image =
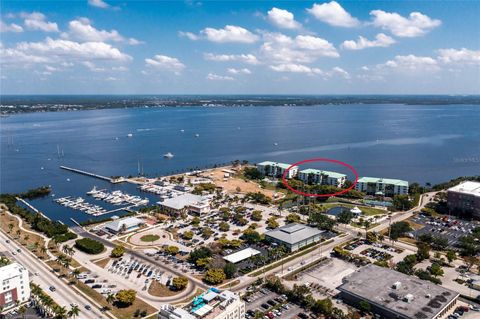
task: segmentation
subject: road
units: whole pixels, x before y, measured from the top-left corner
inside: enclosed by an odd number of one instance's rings
[[[65,282],[60,279],[41,261],[35,257],[23,247],[7,237],[7,235],[0,231],[0,251],[11,252],[21,248],[22,252],[11,256],[15,260],[27,268],[31,275],[32,282],[38,285],[61,306],[66,307],[67,310],[70,309],[70,304],[75,303],[79,305],[81,312],[77,318],[82,319],[103,318],[107,318],[103,313],[88,300],[81,295],[77,293]],[[48,288],[53,285],[56,289],[56,292],[51,292]],[[84,308],[85,305],[91,305],[92,309],[89,311]],[[5,242],[10,239],[10,244]],[[33,274],[38,273],[38,275]]]

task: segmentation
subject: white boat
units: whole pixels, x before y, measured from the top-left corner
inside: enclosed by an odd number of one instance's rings
[[[183,133],[185,130],[183,129],[179,130]]]
[[[132,133],[128,133],[127,136],[128,137],[133,137],[133,134]]]
[[[195,137],[199,137],[200,136],[197,132],[197,134],[195,134]]]
[[[86,193],[88,195],[92,195],[98,192],[96,188],[96,186],[94,186],[91,190]]]
[[[278,146],[278,143],[276,142],[273,144],[276,146]]]
[[[167,153],[162,156],[165,158],[172,158],[175,156],[170,152]]]

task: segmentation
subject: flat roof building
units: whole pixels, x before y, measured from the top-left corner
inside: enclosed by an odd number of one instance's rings
[[[143,220],[136,217],[127,217],[129,218],[121,219],[117,219],[108,223],[103,226],[109,231],[115,233],[115,234],[123,231],[124,232],[130,232],[136,230],[140,227],[141,224],[145,224]]]
[[[272,177],[281,178],[286,170],[292,165],[290,164],[282,163],[269,161],[266,161],[256,164],[257,170],[259,170],[263,175]],[[293,166],[292,168],[288,170],[286,177],[287,178],[293,178],[297,175],[298,171],[298,166]]]
[[[291,252],[296,251],[303,247],[320,241],[323,231],[316,228],[311,227],[301,224],[295,223],[291,223],[273,230],[269,231],[265,233],[265,239],[286,246]]]
[[[5,310],[15,307],[17,304],[21,304],[29,300],[30,296],[30,287],[28,270],[25,267],[18,263],[14,262],[0,268],[0,309]]]
[[[221,291],[215,288],[210,288],[205,293],[193,298],[193,300],[190,304],[183,308],[178,308],[168,305],[162,307],[158,315],[158,319],[245,319],[245,303],[240,299],[239,295],[227,290]]]
[[[465,215],[478,219],[480,219],[480,182],[466,181],[456,186],[452,187],[447,190],[447,204],[449,209],[452,214]]]
[[[390,319],[438,319],[445,315],[448,311],[454,307],[459,294],[453,291],[427,281],[421,280],[416,277],[406,275],[391,269],[370,264],[359,269],[350,275],[344,278],[344,283],[336,289],[341,291],[341,296],[344,301],[352,305],[357,306],[363,301],[369,303],[374,313],[379,315],[383,318]]]
[[[189,193],[185,193],[178,196],[171,198],[166,199],[157,203],[160,207],[170,212],[180,212],[185,211],[194,213],[200,215],[209,211],[210,205],[210,201],[207,197],[193,194]]]
[[[315,169],[309,169],[311,168],[302,170],[298,174],[298,178],[305,183],[310,184],[314,184],[329,185],[339,187],[343,186],[346,180],[347,176],[343,174],[335,172]]]
[[[231,263],[235,264],[242,261],[250,258],[261,253],[259,251],[252,248],[247,248],[231,254],[223,257],[223,259]]]
[[[409,186],[408,181],[401,180],[397,179],[377,178],[373,177],[361,177],[358,181],[355,187],[357,191],[363,192],[369,195],[378,195],[392,197],[395,195],[399,195],[408,194]]]

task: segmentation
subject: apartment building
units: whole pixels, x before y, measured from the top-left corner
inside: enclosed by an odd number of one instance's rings
[[[17,303],[21,304],[29,300],[30,294],[29,275],[27,269],[18,263],[12,263],[0,268],[0,307],[5,310],[16,306]]]
[[[292,165],[290,164],[282,163],[267,161],[266,161],[256,164],[257,170],[259,170],[263,175],[272,177],[281,178],[286,170]],[[296,177],[298,172],[298,166],[293,166],[287,173],[286,178],[290,179]]]
[[[355,187],[356,190],[366,193],[368,195],[377,195],[391,197],[395,195],[399,195],[408,194],[409,186],[408,181],[401,180],[397,179],[377,178],[373,177],[361,177],[358,181]]]
[[[301,170],[298,174],[298,179],[302,180],[305,183],[310,184],[314,184],[329,185],[339,187],[343,186],[347,178],[345,174],[334,172],[315,169],[307,169]]]

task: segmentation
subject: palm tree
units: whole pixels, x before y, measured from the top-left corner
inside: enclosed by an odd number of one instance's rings
[[[63,244],[62,251],[63,253],[67,255],[68,255],[69,249],[69,247],[66,243],[64,246]]]
[[[39,246],[40,246],[40,244],[37,240],[34,244],[34,251],[37,251]]]
[[[48,249],[44,246],[43,245],[40,249],[41,253],[43,254],[47,254]]]
[[[66,317],[67,311],[65,307],[57,306],[54,311],[55,311],[55,315],[56,314],[54,318],[62,319]]]
[[[9,231],[10,234],[13,229],[14,227],[14,224],[13,223],[9,223],[8,225]]]
[[[24,240],[27,241],[28,241],[30,237],[27,233],[24,237]]]
[[[74,318],[79,315],[80,310],[78,306],[77,305],[73,305],[69,311],[68,311],[67,315],[68,317],[72,317]]]
[[[19,239],[21,232],[19,228],[16,232],[16,235]]]
[[[109,293],[106,298],[107,303],[112,304],[113,304],[113,303],[115,300],[116,299],[114,294]]]

